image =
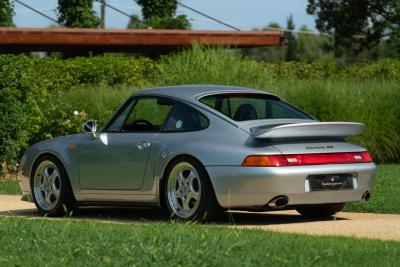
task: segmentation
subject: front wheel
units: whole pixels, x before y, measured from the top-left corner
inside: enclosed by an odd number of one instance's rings
[[[213,219],[221,215],[223,211],[217,202],[215,196],[212,186],[207,173],[203,166],[195,159],[186,156],[175,159],[170,165],[166,173],[164,191],[165,202],[171,217],[184,220],[197,220],[202,221],[208,219]]]
[[[69,215],[74,205],[74,199],[68,177],[64,167],[58,159],[50,155],[46,155],[39,158],[33,166],[33,175],[31,178],[31,188],[33,200],[40,213],[49,216],[60,216]]]
[[[340,203],[336,204],[329,204],[313,205],[309,205],[297,208],[296,210],[302,215],[306,217],[328,217],[332,216],[338,212],[342,210],[345,204],[343,203]]]

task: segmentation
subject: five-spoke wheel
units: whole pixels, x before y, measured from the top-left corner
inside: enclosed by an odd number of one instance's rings
[[[34,174],[33,181],[33,192],[38,203],[42,208],[46,210],[50,210],[54,208],[59,200],[60,196],[61,188],[61,180],[59,171],[56,165],[52,162],[48,160],[43,160],[38,166]]]
[[[168,202],[171,208],[176,215],[182,218],[188,218],[194,215],[199,205],[201,198],[201,183],[199,175],[194,167],[190,163],[186,162],[181,162],[174,166],[170,173],[167,186],[167,194]]]
[[[172,217],[187,220],[203,220],[214,217],[222,212],[222,210],[216,200],[207,172],[201,164],[193,158],[184,156],[177,158],[170,164],[166,174],[165,191],[165,201]]]
[[[33,172],[31,179],[32,196],[35,204],[40,212],[43,214],[52,215],[65,215],[72,209],[74,200],[66,172],[63,166],[59,160],[53,156],[49,155],[46,155],[39,158],[34,165]]]

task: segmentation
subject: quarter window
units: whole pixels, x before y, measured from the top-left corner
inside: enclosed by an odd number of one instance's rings
[[[185,104],[181,103],[177,103],[174,108],[170,116],[167,120],[163,128],[163,132],[179,132],[196,131],[204,129],[209,126],[209,121],[207,117],[195,109]]]

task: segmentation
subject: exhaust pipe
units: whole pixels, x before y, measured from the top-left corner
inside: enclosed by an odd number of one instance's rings
[[[269,207],[272,208],[281,208],[285,207],[288,203],[288,197],[284,196],[279,196],[271,200],[268,204]]]
[[[371,195],[369,191],[366,191],[362,196],[362,200],[367,201],[370,199]]]

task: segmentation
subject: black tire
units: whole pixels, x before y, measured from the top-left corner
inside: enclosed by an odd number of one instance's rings
[[[218,203],[208,174],[203,166],[200,162],[193,158],[188,156],[181,156],[174,159],[169,165],[165,172],[162,185],[163,189],[164,190],[160,190],[161,194],[159,198],[163,200],[162,207],[166,207],[169,217],[175,219],[193,221],[202,221],[211,220],[219,218],[223,215],[224,209],[220,207]],[[168,198],[168,184],[170,179],[174,179],[170,175],[174,168],[182,163],[185,164],[189,164],[194,167],[198,175],[200,182],[200,200],[196,210],[191,216],[187,217],[183,216],[172,207],[170,202]]]
[[[55,156],[49,155],[43,155],[37,159],[32,169],[32,173],[30,183],[32,198],[40,214],[47,216],[70,216],[75,207],[75,200],[67,173],[63,165]],[[37,199],[42,197],[37,194],[42,194],[44,199],[44,192],[38,191],[37,185],[35,189],[35,175],[39,177],[36,172],[41,164],[46,164],[50,162],[55,165],[58,171],[59,175],[57,179],[58,180],[57,184],[59,184],[58,196],[49,208],[46,208],[42,198],[41,200]]]
[[[343,203],[338,203],[336,204],[328,204],[314,205],[310,205],[299,207],[296,210],[302,215],[306,217],[311,217],[320,218],[333,216],[333,215],[342,210],[345,204]]]

